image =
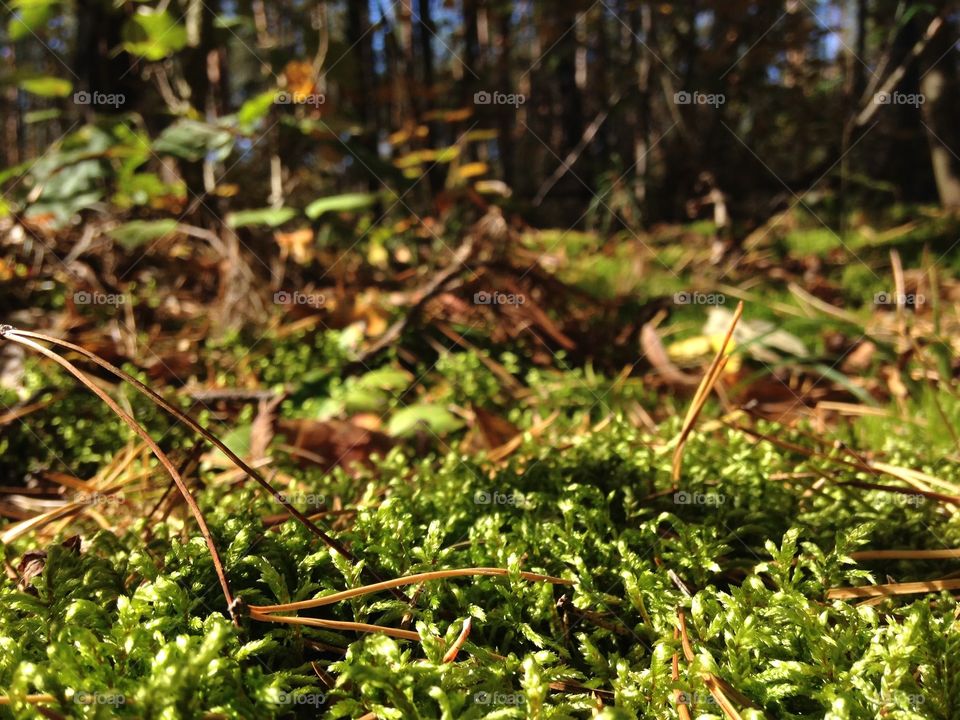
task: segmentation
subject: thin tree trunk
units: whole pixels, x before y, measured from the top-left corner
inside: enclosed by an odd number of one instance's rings
[[[955,61],[950,55],[956,36],[956,25],[947,18],[937,35],[930,43],[921,59],[920,91],[926,100],[921,108],[930,150],[932,168],[941,205],[945,208],[956,210],[960,208],[960,165],[957,158],[960,153],[960,132],[957,119],[960,114],[960,89]]]
[[[497,59],[497,68],[498,84],[503,92],[520,92],[519,88],[511,89],[511,61],[512,39],[511,35],[513,4],[506,2],[501,4],[497,14],[499,52]],[[517,119],[515,109],[505,106],[498,109],[498,146],[504,182],[512,188],[514,181],[514,151],[513,134]]]

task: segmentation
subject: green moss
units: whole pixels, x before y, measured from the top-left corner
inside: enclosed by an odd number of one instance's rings
[[[960,543],[960,527],[931,504],[907,505],[884,493],[828,485],[809,496],[803,484],[770,479],[779,472],[829,472],[836,482],[859,477],[853,472],[779,451],[739,433],[692,437],[686,452],[682,494],[668,494],[670,455],[655,449],[651,438],[618,419],[596,435],[558,433],[549,443],[530,436],[509,465],[497,469],[452,453],[439,460],[415,460],[396,451],[365,479],[366,493],[342,473],[302,476],[295,492],[359,497],[354,524],[341,536],[360,556],[391,576],[443,567],[496,566],[549,573],[574,580],[573,588],[561,588],[509,578],[474,578],[428,583],[419,590],[412,620],[423,643],[247,621],[238,629],[231,626],[205,546],[192,529],[192,540],[182,543],[180,521],[152,524],[152,541],[145,547],[140,522],[123,532],[86,534],[81,554],[53,544],[33,596],[17,591],[9,579],[0,585],[0,684],[15,700],[0,717],[33,717],[20,700],[26,693],[52,693],[57,711],[70,717],[198,717],[211,712],[228,718],[355,717],[374,709],[383,718],[521,716],[586,717],[595,701],[585,692],[557,693],[549,685],[564,680],[611,692],[618,717],[674,717],[673,687],[686,692],[696,713],[717,712],[700,674],[712,671],[745,694],[771,717],[803,718],[871,716],[885,709],[906,717],[948,717],[957,707],[957,669],[944,651],[960,643],[952,603],[909,598],[877,608],[824,600],[826,588],[864,582],[866,570],[844,559],[856,546],[907,547]],[[278,509],[251,491],[212,487],[200,492],[235,591],[252,605],[307,598],[358,584],[358,567],[317,546],[306,531],[291,523],[265,534],[258,518]],[[303,614],[398,626],[410,608],[383,593]],[[676,683],[670,678],[677,607],[685,608],[697,658]],[[891,435],[886,446],[902,463],[924,468],[915,436]],[[468,616],[474,625],[458,662],[442,663],[442,655]],[[12,563],[31,545],[22,539],[3,551]],[[960,471],[954,462],[940,462],[938,475],[956,480]],[[326,668],[336,685],[327,688],[309,663]],[[900,579],[923,574],[914,562],[896,570]],[[339,658],[308,640],[347,648]],[[805,439],[772,426],[764,429],[801,444]]]

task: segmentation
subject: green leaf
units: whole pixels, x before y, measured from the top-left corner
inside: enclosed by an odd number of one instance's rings
[[[148,221],[140,220],[127,222],[111,230],[108,234],[128,249],[134,248],[174,232],[177,226],[177,221],[173,219],[164,219]]]
[[[328,212],[352,212],[369,208],[378,201],[378,195],[373,193],[348,193],[317,199],[306,207],[305,214],[311,219],[316,219]]]
[[[199,161],[209,154],[213,154],[219,159],[226,158],[233,146],[233,136],[228,130],[196,120],[180,119],[165,129],[153,143],[153,147],[156,152],[170,154],[194,162]]]
[[[411,434],[422,424],[434,433],[439,434],[450,432],[459,429],[463,425],[462,421],[445,408],[435,405],[420,404],[406,407],[396,412],[391,419],[388,425],[388,433],[395,436],[406,436]]]
[[[162,59],[186,47],[188,38],[186,29],[167,11],[155,11],[145,8],[140,8],[137,13],[126,22],[122,31],[123,42],[122,47],[132,54],[154,61]]]
[[[23,115],[23,122],[26,124],[37,124],[53,120],[63,116],[61,110],[57,108],[47,108],[47,109],[28,112]]]
[[[361,387],[388,390],[401,390],[407,387],[414,379],[411,373],[399,367],[386,366],[366,373],[357,379],[357,385]]]
[[[35,76],[21,79],[19,83],[19,87],[29,93],[43,97],[65,97],[69,95],[72,90],[72,83],[66,79],[53,76]]]
[[[297,215],[296,210],[289,208],[264,208],[245,210],[229,213],[226,217],[226,222],[229,227],[234,228],[249,226],[265,226],[273,228],[283,224]]]
[[[34,36],[44,31],[47,23],[55,12],[60,0],[16,0],[10,4],[15,13],[8,23],[8,32],[11,42]]]
[[[240,125],[244,127],[248,127],[253,125],[266,116],[275,101],[276,91],[268,91],[254,97],[246,101],[240,108],[237,113],[237,119]]]

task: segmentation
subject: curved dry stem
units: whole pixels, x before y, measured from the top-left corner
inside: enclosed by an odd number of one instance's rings
[[[316,627],[328,629],[373,633],[380,633],[402,639],[418,641],[421,637],[416,632],[389,627],[363,623],[330,620],[315,618],[306,618],[285,616],[267,615],[250,609],[250,619],[265,622],[269,622]]]
[[[8,325],[0,326],[0,336],[8,337],[13,340],[29,338],[39,339],[60,347],[74,351],[132,386],[162,409],[200,435],[222,452],[237,466],[269,493],[274,500],[283,506],[285,510],[323,541],[326,545],[354,563],[359,561],[344,545],[330,535],[307,516],[298,510],[268,481],[256,470],[244,461],[225,444],[191,417],[178,409],[152,389],[119,368],[82,347],[71,342],[35,332],[17,329]],[[373,580],[382,581],[381,576],[367,565],[363,569]],[[410,602],[409,598],[400,591],[392,591],[396,597],[405,602]]]
[[[698,387],[684,420],[677,441],[672,460],[672,480],[675,485],[679,483],[681,472],[684,449],[688,438],[712,390],[719,378],[729,358],[726,352],[735,328],[743,314],[744,304],[741,300],[734,313],[722,343],[719,348],[717,353]]]
[[[432,571],[406,576],[375,584],[359,587],[311,600],[268,606],[250,606],[251,612],[263,613],[302,610],[333,604],[357,597],[375,593],[406,585],[417,584],[425,581],[468,576],[508,576],[510,571],[504,568],[484,567],[475,567]],[[572,581],[542,574],[521,572],[520,577],[526,580],[536,582],[547,582],[563,585],[573,585]]]
[[[206,543],[231,616],[236,624],[237,620],[234,610],[234,599],[217,549],[203,514],[177,469],[144,428],[132,417],[123,410],[114,400],[67,360],[45,347],[10,330],[6,330],[3,335],[14,341],[32,349],[54,361],[64,368],[103,402],[146,443],[174,481],[198,524],[201,533]]]

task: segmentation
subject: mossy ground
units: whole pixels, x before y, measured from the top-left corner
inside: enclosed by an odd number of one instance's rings
[[[84,520],[80,550],[49,542],[45,566],[28,595],[7,579],[0,590],[0,682],[12,699],[0,717],[36,717],[37,709],[22,700],[28,694],[49,693],[57,699],[47,707],[62,717],[358,717],[371,711],[380,718],[449,717],[676,717],[676,688],[696,718],[724,716],[702,678],[712,672],[755,704],[740,711],[743,718],[953,718],[960,712],[960,636],[951,599],[934,595],[864,604],[825,598],[828,588],[887,579],[922,579],[943,573],[942,563],[854,563],[847,555],[860,546],[884,549],[957,547],[960,537],[958,521],[934,501],[842,485],[848,480],[874,480],[867,473],[779,448],[737,430],[717,429],[694,435],[686,449],[681,491],[670,494],[670,455],[679,420],[667,421],[657,434],[639,430],[616,413],[599,429],[582,431],[589,414],[571,413],[542,435],[529,436],[509,460],[499,464],[451,450],[421,460],[399,448],[358,479],[343,473],[300,472],[287,496],[339,499],[352,518],[339,537],[387,577],[449,567],[496,566],[569,578],[572,588],[527,582],[518,577],[441,580],[416,588],[414,610],[384,592],[321,609],[323,617],[398,626],[406,621],[422,635],[419,642],[250,621],[233,628],[206,549],[190,521],[175,514],[164,522],[137,520],[137,500],[104,509],[119,527],[105,531]],[[278,505],[247,488],[214,483],[197,492],[213,528],[235,591],[251,605],[300,600],[362,584],[360,567],[319,546],[308,532],[291,521],[267,532],[261,518],[278,514]],[[932,471],[946,482],[960,482],[960,463],[939,460],[943,450],[894,420],[850,430],[885,439],[879,449],[890,463]],[[468,616],[473,629],[456,663],[441,659]],[[757,430],[808,447],[810,436],[761,422]],[[675,632],[683,610],[694,656],[688,663]],[[3,548],[9,563],[37,545],[25,537]],[[672,679],[672,657],[680,654],[679,679]]]

